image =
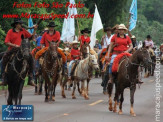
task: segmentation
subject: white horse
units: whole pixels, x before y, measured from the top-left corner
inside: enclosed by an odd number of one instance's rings
[[[83,83],[83,90],[82,92],[84,93],[82,93],[85,99],[89,99],[88,95],[87,82],[88,77],[89,79],[88,73],[88,69],[90,68],[94,68],[95,70],[99,70],[99,68],[96,57],[94,56],[96,55],[93,55],[89,54],[88,57],[83,60],[80,61],[76,68],[72,77],[73,85],[72,99],[76,99],[75,95],[75,91],[77,83],[79,83],[79,81],[82,81]]]

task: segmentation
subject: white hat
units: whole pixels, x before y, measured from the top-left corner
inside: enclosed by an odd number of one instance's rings
[[[67,47],[63,50],[68,51],[69,51],[69,48]]]
[[[79,42],[75,40],[74,41],[73,40],[71,44],[79,44]]]
[[[119,30],[122,30],[123,29],[127,31],[128,30],[124,24],[120,24],[118,27]]]
[[[134,34],[131,38],[134,39],[136,38]]]

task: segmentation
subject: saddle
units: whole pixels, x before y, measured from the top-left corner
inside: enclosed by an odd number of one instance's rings
[[[72,65],[72,69],[70,74],[72,77],[74,73],[76,68],[79,63],[79,60],[75,60],[75,61]]]
[[[119,70],[120,65],[121,65],[125,58],[126,60],[126,57],[130,57],[132,55],[129,53],[120,53],[122,54],[118,54],[115,58],[113,63],[112,70],[113,73],[117,73]]]

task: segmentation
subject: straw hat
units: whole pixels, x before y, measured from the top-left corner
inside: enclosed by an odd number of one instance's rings
[[[80,43],[76,40],[75,40],[74,41],[73,40],[71,44],[73,45],[74,44],[78,44]]]
[[[135,39],[136,39],[135,35],[134,35],[130,38]]]
[[[120,24],[118,28],[120,30],[126,30],[127,31],[128,30],[124,24]]]

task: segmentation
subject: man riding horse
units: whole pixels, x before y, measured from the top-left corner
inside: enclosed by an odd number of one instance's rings
[[[23,21],[22,22],[21,18],[15,18],[13,23],[11,25],[13,28],[8,31],[6,36],[4,44],[5,43],[8,47],[8,51],[9,51],[13,48],[19,48],[21,44],[22,39],[21,38],[22,34],[24,37],[25,38],[29,38],[30,40],[33,39],[36,32],[37,26],[39,25],[34,25],[34,31],[32,35],[26,30],[22,27]],[[33,76],[33,61],[31,57],[30,60],[28,62],[29,66],[31,67],[29,73],[28,73],[30,81],[29,79],[28,81],[28,85],[30,85],[34,86],[36,85],[32,82]],[[2,60],[2,69],[1,73],[3,74],[6,68],[6,66],[10,59],[11,58],[12,53],[10,53],[11,55],[6,55],[5,53]],[[3,76],[3,82],[0,83],[0,85],[7,85],[7,82],[5,76]],[[5,59],[5,63],[3,60],[3,59]]]
[[[66,70],[67,72],[67,68],[66,57],[62,50],[58,48],[58,47],[60,43],[60,32],[55,30],[55,28],[57,25],[56,26],[54,22],[50,22],[48,26],[49,30],[42,35],[42,38],[40,44],[41,42],[41,48],[42,48],[44,49],[40,50],[40,52],[45,49],[42,47],[46,47],[45,48],[49,47],[49,40],[50,42],[53,41],[57,43],[57,50],[59,54],[62,58],[63,65],[62,70],[62,74],[67,73]]]

